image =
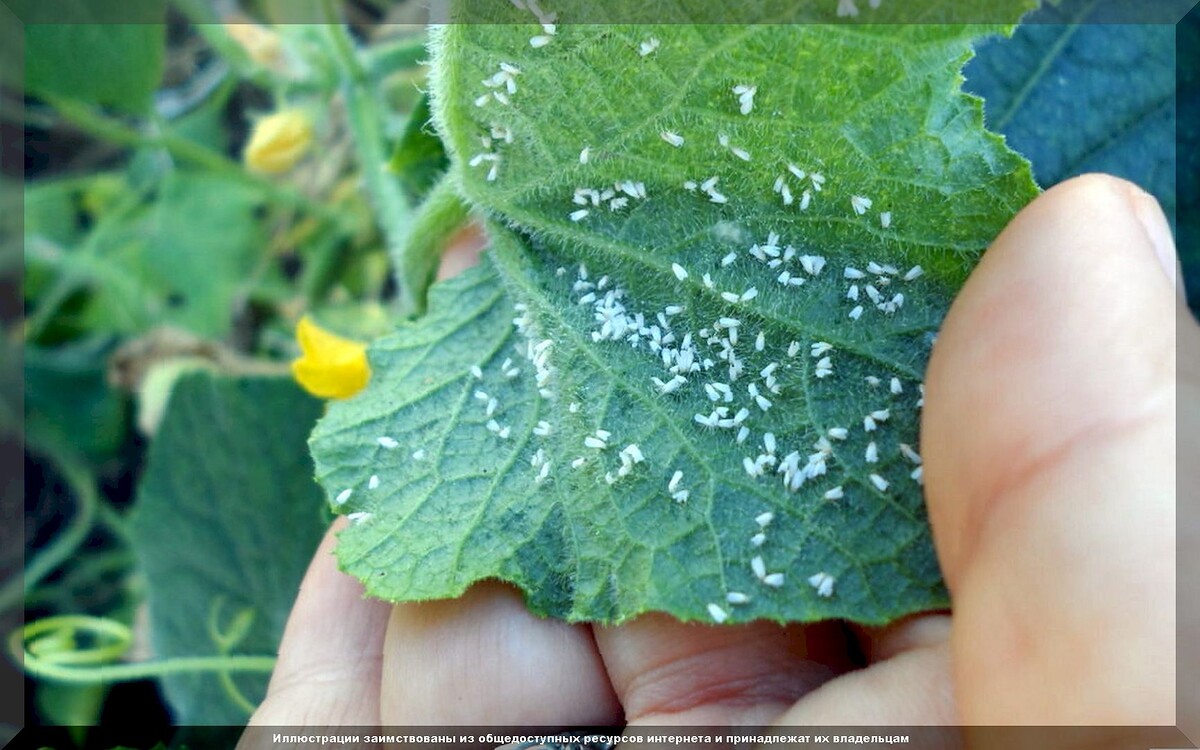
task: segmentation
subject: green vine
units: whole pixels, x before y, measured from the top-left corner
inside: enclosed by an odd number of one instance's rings
[[[10,649],[14,657],[32,677],[77,685],[125,682],[191,673],[215,673],[228,675],[235,672],[270,673],[275,666],[275,657],[262,655],[229,655],[183,657],[135,663],[115,663],[125,655],[133,641],[133,632],[127,625],[111,619],[84,615],[65,615],[46,618],[29,623],[10,635]],[[94,641],[94,645],[79,648],[80,639]],[[240,705],[254,707],[242,697]]]
[[[17,605],[37,584],[69,558],[86,538],[92,528],[100,502],[95,479],[84,463],[68,451],[46,451],[57,464],[57,468],[68,484],[76,500],[78,507],[69,524],[49,545],[28,561],[23,574],[12,577],[0,587],[0,612]]]

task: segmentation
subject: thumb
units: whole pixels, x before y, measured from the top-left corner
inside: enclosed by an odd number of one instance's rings
[[[1175,724],[1175,432],[1176,296],[1173,290],[1174,250],[1163,214],[1151,197],[1123,180],[1095,175],[1071,180],[1046,192],[1019,214],[991,247],[951,308],[930,361],[922,429],[928,502],[939,556],[954,602],[952,657],[960,720],[967,724]]]

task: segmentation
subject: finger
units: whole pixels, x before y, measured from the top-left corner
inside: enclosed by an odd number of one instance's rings
[[[777,724],[784,726],[816,725],[833,726],[872,725],[911,726],[947,725],[957,723],[951,686],[949,648],[950,620],[948,615],[931,613],[912,616],[883,627],[851,626],[871,666],[834,679],[804,697],[778,719]],[[948,730],[944,735],[933,732],[922,737],[922,742],[935,747],[955,748],[960,744],[958,734]]]
[[[922,430],[928,505],[939,557],[954,601],[953,659],[961,718],[967,723],[1094,724],[1174,723],[1174,557],[1175,299],[1153,241],[1170,233],[1145,223],[1166,222],[1152,199],[1128,183],[1101,175],[1074,179],[1045,193],[1019,214],[988,251],[952,307],[935,346],[928,372]]]
[[[449,279],[455,276],[478,263],[481,254],[487,243],[487,238],[481,227],[474,222],[464,227],[451,237],[443,254],[437,274],[437,280]]]
[[[520,725],[561,727],[620,724],[622,716],[595,647],[590,628],[537,617],[530,613],[519,594],[507,584],[487,582],[475,586],[457,600],[397,605],[388,624],[381,698],[383,723],[394,725]]]
[[[799,698],[852,666],[848,657],[846,633],[837,622],[785,627],[763,621],[733,627],[683,623],[663,615],[651,614],[617,627],[596,628],[596,641],[629,725],[762,725],[770,723]]]
[[[339,518],[322,541],[301,584],[300,591],[285,628],[277,663],[269,684],[267,695],[249,723],[253,726],[320,725],[377,725],[380,717],[378,695],[384,634],[390,607],[386,603],[364,598],[361,583],[338,571],[333,553],[337,533],[346,523]]]

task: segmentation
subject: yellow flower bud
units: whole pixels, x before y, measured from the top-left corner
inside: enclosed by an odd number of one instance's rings
[[[249,21],[227,22],[225,28],[230,37],[244,49],[250,59],[259,65],[275,70],[282,69],[285,61],[282,43],[277,32]]]
[[[281,174],[291,169],[308,151],[312,145],[313,133],[312,123],[304,113],[298,110],[285,110],[263,118],[257,122],[244,153],[244,161],[251,170],[269,174]]]
[[[304,315],[297,325],[296,336],[303,355],[292,362],[293,375],[299,384],[312,394],[320,398],[347,398],[356,394],[366,386],[371,374],[364,344],[343,338],[320,327],[308,317]]]

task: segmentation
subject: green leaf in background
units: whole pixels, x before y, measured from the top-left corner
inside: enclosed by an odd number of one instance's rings
[[[877,623],[946,603],[917,480],[920,385],[933,336],[955,291],[981,250],[1036,191],[1026,163],[983,129],[979,102],[957,92],[972,39],[997,28],[916,25],[730,26],[692,24],[705,16],[679,17],[677,25],[572,25],[565,12],[551,35],[531,13],[496,3],[499,24],[455,24],[434,38],[433,107],[463,196],[492,217],[490,259],[480,268],[433,290],[428,316],[371,346],[372,382],[356,399],[333,404],[311,439],[319,477],[336,508],[360,515],[339,541],[338,560],[376,596],[394,601],[454,597],[481,578],[502,578],[523,587],[534,610],[572,620],[619,622],[649,610],[712,621],[849,619]],[[1014,21],[1026,5],[1006,5]]]
[[[424,94],[411,115],[405,130],[392,155],[389,165],[390,171],[398,176],[410,202],[415,205],[423,200],[448,168],[449,161],[441,141],[433,128],[428,94]]]
[[[1068,0],[1058,5],[1046,4],[1028,17],[1011,38],[988,40],[965,70],[967,90],[984,98],[987,126],[1005,135],[1010,146],[1031,160],[1036,179],[1045,187],[1087,172],[1108,172],[1136,182],[1159,199],[1173,224],[1175,217],[1175,27],[1165,24],[1119,24],[1095,22],[1105,6],[1098,0]]]
[[[1177,236],[1184,279],[1192,312],[1200,316],[1200,209],[1200,122],[1200,6],[1193,9],[1178,26],[1177,75],[1178,137],[1177,151],[1179,160],[1179,194],[1184,202],[1184,210],[1177,212]]]
[[[156,215],[149,227],[148,248],[138,267],[164,292],[167,307],[166,320],[201,335],[216,338],[224,336],[231,326],[235,299],[248,289],[248,280],[264,253],[267,232],[254,213],[262,198],[256,189],[217,176],[177,172],[167,181],[156,207]]]
[[[162,76],[165,56],[165,24],[96,24],[85,21],[90,17],[86,7],[71,3],[62,13],[74,23],[54,24],[30,24],[25,27],[25,89],[33,95],[62,97],[137,113],[147,110]]]
[[[280,378],[230,379],[199,373],[183,377],[176,385],[165,416],[151,448],[131,524],[132,543],[146,582],[154,656],[162,658],[228,654],[274,655],[302,575],[315,550],[325,527],[304,441],[322,407],[289,380]],[[248,716],[242,701],[260,702],[267,682],[267,674],[232,675],[233,690],[214,674],[177,674],[163,679],[165,693],[178,724],[243,724]]]
[[[126,437],[129,413],[125,398],[111,387],[106,378],[106,363],[114,348],[111,337],[93,337],[51,349],[29,346],[23,349],[24,397],[24,420],[26,433],[42,435],[55,442],[70,446],[96,464],[113,457]]]

